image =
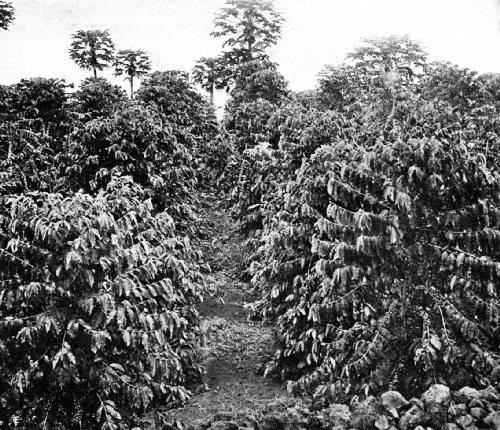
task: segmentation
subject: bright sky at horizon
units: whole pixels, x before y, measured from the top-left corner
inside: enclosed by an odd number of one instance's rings
[[[447,60],[482,72],[500,72],[500,0],[276,0],[276,7],[285,17],[282,38],[272,52],[272,57],[279,65],[292,90],[314,89],[317,75],[326,64],[340,64],[347,54],[365,37],[407,34],[422,43],[433,60]],[[71,34],[80,29],[109,29],[117,49],[143,49],[149,53],[154,70],[180,69],[190,71],[198,57],[216,55],[221,50],[221,41],[208,36],[213,29],[213,19],[224,0],[11,0],[16,10],[16,20],[8,31],[0,31],[0,84],[13,84],[22,78],[37,77],[60,77],[77,84],[91,73],[79,69],[69,58],[68,51]],[[111,70],[101,74],[127,87],[121,78],[113,78]]]

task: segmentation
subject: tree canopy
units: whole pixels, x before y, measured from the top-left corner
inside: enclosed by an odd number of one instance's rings
[[[229,90],[237,76],[240,66],[246,62],[254,60],[269,61],[268,48],[276,44],[280,37],[283,18],[274,8],[273,0],[227,0],[214,21],[215,30],[210,34],[215,37],[223,39],[223,51],[217,57],[211,58],[204,57],[199,60],[194,69],[195,80],[202,85],[211,94],[214,88]]]
[[[362,69],[368,75],[383,76],[394,79],[394,73],[406,80],[410,80],[418,76],[422,73],[427,57],[426,53],[419,44],[407,35],[403,36],[397,36],[393,35],[388,37],[363,39],[363,44],[355,49],[352,53],[348,54],[348,58],[352,60],[357,68]]]
[[[224,7],[214,20],[215,30],[211,33],[214,37],[223,39],[223,48],[228,48],[223,54],[228,64],[237,64],[259,58],[267,58],[266,50],[277,42],[281,33],[282,16],[274,8],[273,1],[267,0],[227,0]]]
[[[224,60],[220,57],[202,57],[197,62],[193,69],[192,76],[194,82],[200,84],[203,89],[210,93],[210,102],[213,103],[214,89],[222,89],[226,88],[231,77],[228,69],[224,65]]]
[[[0,28],[4,30],[7,30],[10,25],[11,25],[15,18],[15,11],[13,7],[11,2],[1,1],[0,2]]]
[[[87,30],[89,31],[80,30],[72,35],[72,40],[71,47],[69,51],[71,59],[80,67],[86,70],[92,70],[95,79],[97,77],[97,70],[102,70],[110,65],[113,59],[114,45],[108,30]]]
[[[116,53],[113,64],[115,71],[116,76],[126,75],[126,79],[130,81],[130,96],[133,100],[134,88],[133,84],[134,82],[134,78],[140,78],[147,75],[151,69],[151,63],[147,54],[141,50],[120,50]]]

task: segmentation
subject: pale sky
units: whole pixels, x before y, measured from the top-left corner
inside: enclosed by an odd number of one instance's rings
[[[272,57],[279,65],[292,90],[314,89],[318,72],[327,64],[340,64],[344,59],[346,54],[365,37],[408,34],[422,43],[433,59],[447,60],[483,72],[500,72],[500,0],[276,0],[276,7],[285,17],[281,39],[272,51]],[[143,49],[149,53],[154,70],[180,69],[190,71],[198,57],[215,55],[220,52],[221,41],[208,36],[213,29],[213,18],[225,0],[13,0],[17,18],[8,31],[0,31],[0,84],[10,84],[29,77],[60,77],[78,85],[82,78],[90,76],[90,72],[80,70],[69,58],[70,35],[77,30],[108,29],[118,49]],[[101,74],[128,88],[121,78],[113,78],[109,69]]]

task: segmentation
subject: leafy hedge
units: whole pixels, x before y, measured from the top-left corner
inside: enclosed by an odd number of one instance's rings
[[[176,134],[185,124],[173,123],[152,104],[125,101],[119,91],[101,79],[85,81],[79,91],[68,100],[57,81],[30,81],[22,87],[2,87],[1,99],[2,131],[0,135],[0,166],[2,210],[0,228],[0,360],[5,364],[0,372],[0,426],[49,426],[53,428],[127,428],[138,424],[136,417],[154,404],[181,406],[191,394],[186,387],[199,378],[201,371],[195,361],[199,329],[195,303],[200,297],[201,278],[197,263],[199,253],[184,234],[193,230],[192,206],[197,179],[196,162],[199,135],[188,142]],[[29,109],[15,110],[21,94]],[[61,105],[54,104],[52,94],[62,95]]]
[[[270,221],[262,250],[265,264],[255,269],[255,280],[264,292],[264,315],[277,319],[283,338],[282,346],[276,353],[276,365],[288,374],[296,374],[296,369],[308,370],[308,376],[294,385],[297,391],[313,391],[319,386],[316,394],[332,399],[359,392],[374,392],[394,386],[411,394],[437,379],[456,387],[466,384],[484,384],[499,371],[496,336],[500,312],[496,293],[497,221],[499,174],[488,168],[483,157],[464,146],[452,146],[434,139],[415,139],[408,142],[382,142],[366,152],[353,150],[348,143],[322,148],[301,169],[283,197],[284,206]]]
[[[85,115],[85,119],[93,119],[101,117],[106,117],[111,115],[116,106],[128,100],[126,93],[121,87],[112,84],[104,78],[88,78],[83,80],[78,89],[71,98],[70,110]]]
[[[68,142],[67,152],[63,155],[61,165],[68,176],[69,186],[76,191],[80,188],[91,191],[104,188],[114,174],[131,175],[136,182],[144,187],[155,206],[160,209],[167,208],[176,221],[188,229],[191,210],[190,202],[196,181],[192,152],[177,140],[168,124],[164,122],[160,113],[151,106],[147,107],[140,103],[128,102],[118,106],[110,116],[93,120],[76,129]]]
[[[240,64],[238,76],[230,93],[231,97],[226,105],[223,123],[228,132],[234,135],[236,148],[241,153],[246,149],[251,148],[260,142],[265,141],[269,131],[267,124],[270,118],[282,102],[286,100],[288,96],[287,83],[277,70],[276,65],[268,61],[254,60]]]
[[[193,258],[190,243],[175,236],[173,219],[165,212],[153,216],[151,202],[142,188],[126,178],[114,179],[94,197],[80,193],[67,197],[57,194],[35,192],[4,199],[0,228],[0,353],[3,365],[0,374],[0,419],[5,425],[20,422],[29,427],[43,423],[71,428],[119,428],[121,405],[132,411],[144,411],[153,401],[176,405],[182,404],[190,395],[185,386],[187,379],[197,376],[199,369],[193,364],[193,353],[198,331],[198,315],[192,304],[199,298],[197,270],[184,260]]]
[[[67,97],[65,91],[68,86],[63,80],[57,79],[34,78],[24,79],[14,85],[0,87],[0,169],[8,171],[11,177],[16,177],[18,185],[25,189],[46,191],[53,190],[58,186],[56,177],[57,167],[56,157],[62,150],[65,137],[71,128],[72,117],[67,109]],[[5,187],[5,182],[1,188]]]
[[[243,163],[238,188],[237,215],[254,224],[251,230],[258,233],[258,252],[250,259],[254,286],[263,293],[253,309],[265,318],[278,324],[281,339],[266,372],[294,380],[292,387],[296,394],[313,394],[319,404],[395,388],[409,395],[419,394],[437,380],[455,389],[465,385],[484,386],[499,381],[498,331],[500,314],[497,289],[500,188],[498,165],[497,102],[488,90],[468,72],[444,64],[413,80],[398,79],[389,73],[378,77],[362,76],[363,69],[349,69],[349,79],[366,80],[366,86],[357,88],[355,94],[333,94],[335,110],[324,109],[326,104],[287,104],[277,109],[267,124],[269,133],[260,140],[272,142],[272,149]],[[451,88],[456,76],[462,77],[458,84],[462,90]],[[336,89],[323,81],[323,91]]]
[[[194,148],[200,145],[207,144],[217,135],[217,122],[213,108],[194,88],[185,72],[172,70],[161,72],[153,72],[142,84],[137,93],[137,99],[147,104],[152,104],[156,106],[172,129],[174,134],[179,142],[189,148]]]

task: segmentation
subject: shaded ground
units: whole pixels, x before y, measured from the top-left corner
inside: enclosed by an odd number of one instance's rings
[[[238,235],[236,223],[232,220],[226,203],[218,198],[208,195],[202,195],[200,219],[203,231],[202,248],[206,261],[212,269],[212,273],[207,273],[207,282],[214,294],[205,298],[199,309],[206,340],[201,350],[202,362],[206,369],[204,384],[197,389],[193,397],[186,407],[172,410],[164,413],[173,421],[178,420],[189,423],[223,413],[233,418],[250,414],[256,416],[284,409],[292,403],[292,399],[284,384],[263,377],[262,371],[263,363],[272,353],[274,337],[273,328],[264,326],[261,322],[250,321],[244,306],[257,298],[251,292],[249,285],[239,280],[241,272],[244,268],[243,239]]]

